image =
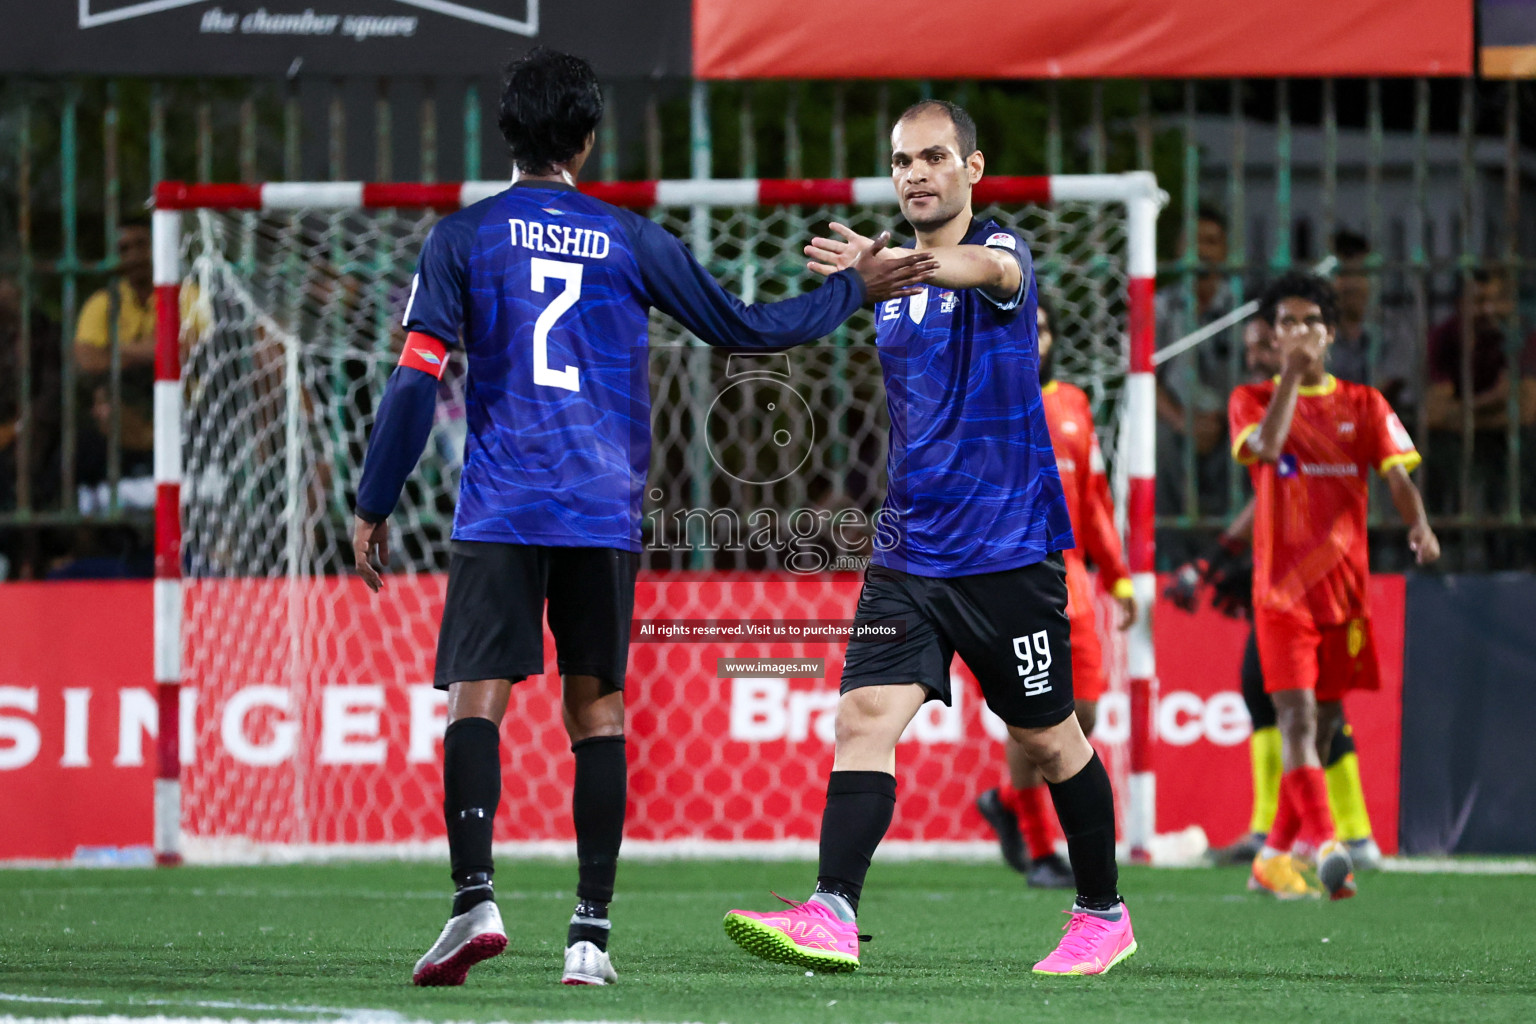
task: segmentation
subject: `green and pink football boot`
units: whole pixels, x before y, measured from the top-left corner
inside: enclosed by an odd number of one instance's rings
[[[857,923],[842,921],[831,909],[816,902],[799,903],[779,897],[787,906],[779,911],[759,912],[732,910],[726,914],[723,923],[727,935],[743,949],[763,959],[824,972],[854,971],[859,967],[859,937]]]

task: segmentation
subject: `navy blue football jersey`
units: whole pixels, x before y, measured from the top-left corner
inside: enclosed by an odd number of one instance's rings
[[[1028,565],[1075,544],[1044,411],[1039,374],[1036,282],[1025,240],[992,221],[973,221],[964,243],[997,247],[1018,259],[1023,274],[1018,294],[999,302],[979,289],[952,290],[928,285],[918,295],[882,302],[876,309],[877,343],[891,417],[887,493],[872,558],[876,564],[916,575],[948,577],[1000,571]]]
[[[653,306],[669,314],[708,343],[742,348],[785,347],[828,334],[865,302],[863,283],[852,270],[836,274],[812,292],[779,302],[747,305],[724,291],[677,239],[655,223],[554,182],[523,182],[439,221],[423,246],[405,318],[406,328],[463,348],[468,368],[465,396],[468,432],[453,537],[458,540],[561,546],[601,546],[640,550],[640,514],[651,444],[647,314]]]

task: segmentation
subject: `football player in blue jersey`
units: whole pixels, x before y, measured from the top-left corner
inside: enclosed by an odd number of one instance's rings
[[[949,664],[957,652],[977,677],[985,698],[1045,778],[1068,844],[1077,893],[1064,939],[1034,970],[1043,974],[1100,974],[1133,954],[1137,947],[1118,887],[1111,780],[1075,717],[1063,552],[1074,541],[1042,404],[1036,315],[1037,293],[1028,247],[1017,234],[972,213],[971,193],[985,169],[971,118],[954,104],[927,100],[905,111],[892,130],[892,176],[902,212],[916,232],[915,248],[937,260],[937,272],[918,292],[876,306],[877,340],[891,418],[887,494],[845,658],[815,891],[807,901],[764,913],[730,911],[725,930],[742,947],[764,958],[825,970],[851,970],[859,966],[858,902],[869,863],[891,820],[896,799],[895,749],[902,732],[927,699],[951,702]],[[818,238],[806,249],[812,270],[830,275],[844,272],[872,242],[835,223],[836,238]],[[859,624],[901,622],[903,635],[892,643],[858,635]]]
[[[408,340],[379,407],[357,492],[354,555],[358,574],[376,592],[388,557],[388,518],[429,437],[440,374],[456,349],[467,362],[467,434],[434,683],[449,692],[444,757],[444,811],[456,892],[449,922],[412,974],[416,985],[460,985],[473,965],[502,951],[507,940],[492,889],[492,827],[501,791],[499,728],[514,683],[544,671],[542,622],[546,605],[563,685],[563,717],[576,761],[572,808],[580,870],[561,980],[569,984],[607,984],[617,979],[607,952],[609,917],[626,804],[623,690],[640,539],[641,502],[650,456],[647,309],[660,308],[712,345],[782,348],[826,335],[866,303],[908,294],[935,269],[931,256],[877,259],[884,237],[814,291],[776,303],[747,305],[725,292],[672,235],[643,217],[585,196],[575,186],[604,107],[592,67],[578,58],[539,48],[509,66],[498,119],[518,172],[511,188],[440,220],[423,245],[404,320]]]

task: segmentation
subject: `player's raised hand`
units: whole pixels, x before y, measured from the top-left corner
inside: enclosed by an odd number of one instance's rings
[[[899,297],[916,294],[921,290],[919,286],[937,273],[938,263],[930,253],[918,253],[900,258],[881,258],[879,254],[889,242],[889,232],[883,232],[866,247],[857,247],[849,268],[855,270],[863,280],[868,299],[876,303]]]
[[[388,521],[370,523],[360,518],[355,518],[353,545],[356,570],[363,581],[375,594],[383,587],[380,572],[388,565]]]
[[[803,250],[806,255],[813,258],[808,267],[819,274],[827,275],[852,267],[860,251],[872,246],[873,240],[859,234],[843,224],[832,221],[828,227],[841,238],[815,237]],[[882,247],[879,254],[884,258],[890,258],[896,255]],[[883,235],[888,239],[889,233]]]
[[[1284,330],[1277,330],[1285,368],[1297,373],[1304,373],[1322,360],[1327,332],[1321,323],[1287,323]]]
[[[1437,538],[1430,526],[1426,523],[1420,522],[1410,530],[1408,538],[1409,547],[1415,553],[1417,565],[1425,565],[1435,562],[1440,556],[1440,546]]]

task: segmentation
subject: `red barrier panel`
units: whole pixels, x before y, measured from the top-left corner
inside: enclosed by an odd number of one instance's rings
[[[80,846],[119,846],[149,843],[156,762],[155,733],[157,713],[152,680],[152,602],[149,582],[0,584],[0,615],[6,641],[0,644],[0,858],[68,858]]]
[[[300,604],[327,608],[327,643],[305,646],[301,665],[284,630],[296,596],[282,580],[198,582],[189,586],[189,607],[205,605],[214,587],[244,611],[241,642],[261,655],[227,660],[235,668],[216,672],[197,669],[220,661],[196,656],[212,639],[192,621],[182,727],[186,793],[183,820],[190,838],[229,837],[268,843],[392,842],[439,838],[441,697],[428,685],[443,579],[396,577],[377,599],[348,578],[301,583]],[[68,858],[78,847],[148,844],[157,717],[151,679],[150,585],[146,583],[23,584],[0,587],[0,615],[9,638],[0,654],[0,858]],[[628,837],[639,840],[814,839],[822,806],[842,645],[807,641],[725,645],[636,641],[629,675],[631,802]],[[1157,714],[1159,830],[1198,824],[1218,843],[1243,830],[1248,814],[1248,722],[1236,687],[1245,625],[1207,612],[1191,617],[1164,605],[1157,610],[1161,703]],[[985,838],[971,799],[1000,777],[1002,728],[967,681],[953,710],[929,703],[899,749],[900,803],[890,834],[895,839],[947,841]],[[503,731],[505,794],[497,840],[568,839],[571,760],[559,721],[557,687],[547,676],[517,686]],[[644,578],[637,594],[637,620],[701,618],[831,620],[850,618],[858,590],[857,577],[797,579],[723,576]],[[1370,807],[1384,848],[1395,848],[1403,606],[1402,578],[1375,579],[1375,613],[1386,684],[1382,692],[1350,700]],[[715,678],[717,656],[825,657],[825,679]],[[1111,758],[1121,753],[1129,728],[1124,694],[1111,694],[1101,708],[1100,735]],[[403,632],[400,608],[414,609]]]

